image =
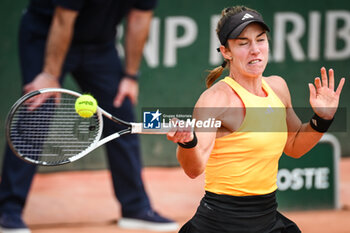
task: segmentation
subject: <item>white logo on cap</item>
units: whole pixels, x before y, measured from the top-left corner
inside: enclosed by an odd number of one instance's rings
[[[245,20],[249,18],[254,18],[254,16],[253,16],[248,13],[246,13],[242,18],[241,20]]]

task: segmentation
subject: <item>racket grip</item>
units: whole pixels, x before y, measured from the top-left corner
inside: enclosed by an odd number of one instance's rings
[[[160,128],[145,128],[143,127],[143,123],[131,123],[131,133],[134,134],[167,134],[168,132],[171,128],[168,124],[164,124],[162,123]]]

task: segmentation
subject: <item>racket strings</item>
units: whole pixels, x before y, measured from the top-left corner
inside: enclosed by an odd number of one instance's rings
[[[76,155],[85,150],[94,143],[100,129],[99,119],[96,114],[89,118],[81,118],[75,111],[75,102],[77,97],[67,94],[62,93],[57,97],[51,97],[41,104],[34,101],[28,100],[22,103],[17,109],[12,118],[10,129],[10,137],[12,145],[22,157],[46,165],[63,163],[71,157]]]

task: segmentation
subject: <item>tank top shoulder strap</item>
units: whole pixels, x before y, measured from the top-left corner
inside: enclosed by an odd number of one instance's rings
[[[285,106],[281,99],[279,97],[270,86],[263,78],[262,81],[263,89],[269,94],[269,98],[274,100],[276,104],[280,106],[281,107],[285,108]]]
[[[228,76],[227,77],[223,78],[225,79],[219,80],[225,82],[227,84],[242,98],[242,96],[244,96],[248,91],[245,89],[238,83],[232,78]]]

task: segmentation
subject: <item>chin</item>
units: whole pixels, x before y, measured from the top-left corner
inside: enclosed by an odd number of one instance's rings
[[[257,76],[258,77],[262,76],[262,75],[265,70],[265,67],[267,66],[264,66],[260,67],[253,67],[255,68],[249,67],[246,71],[247,73],[253,76]]]
[[[265,70],[248,70],[247,73],[248,76],[254,77],[258,78],[261,77],[264,71]]]

